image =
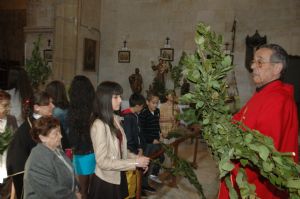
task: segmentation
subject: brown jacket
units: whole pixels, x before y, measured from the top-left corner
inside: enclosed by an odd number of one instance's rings
[[[121,180],[120,177],[120,171],[132,170],[136,170],[136,154],[130,153],[127,149],[127,143],[126,136],[122,127],[121,127],[119,118],[115,115],[115,122],[122,134],[122,142],[121,153],[119,149],[119,142],[117,137],[111,133],[109,126],[98,119],[95,120],[91,128],[91,138],[93,145],[96,161],[96,165],[95,174],[100,178],[105,181],[110,183],[119,185]],[[121,158],[121,154],[122,152],[122,160]]]

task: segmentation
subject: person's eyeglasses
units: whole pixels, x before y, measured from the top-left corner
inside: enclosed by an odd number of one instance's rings
[[[256,62],[256,60],[252,60],[251,63],[251,65],[255,64],[258,68],[262,68],[264,64],[269,64],[280,63],[278,62],[265,62],[261,60],[257,60]]]

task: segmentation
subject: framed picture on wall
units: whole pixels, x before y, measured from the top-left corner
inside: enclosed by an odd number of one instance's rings
[[[121,63],[130,63],[130,51],[126,51],[122,50],[120,51],[118,51],[118,62]]]
[[[161,48],[160,51],[160,57],[167,61],[173,61],[174,59],[174,49],[172,48]]]
[[[84,47],[83,70],[90,71],[96,71],[96,56],[97,58],[96,51],[97,50],[96,47],[97,41],[92,39],[85,38],[84,41]]]
[[[44,52],[44,58],[46,62],[52,62],[53,56],[53,51],[50,49],[45,49]]]

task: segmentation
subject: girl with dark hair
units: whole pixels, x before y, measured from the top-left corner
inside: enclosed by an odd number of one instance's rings
[[[65,132],[67,128],[66,123],[66,118],[69,105],[69,101],[68,100],[64,83],[60,81],[54,80],[56,81],[53,81],[48,84],[47,85],[45,90],[51,97],[55,106],[55,107],[53,110],[53,117],[57,118],[59,120],[63,131]]]
[[[95,96],[95,91],[93,85],[87,77],[79,75],[74,77],[69,90],[69,96],[70,102],[67,119],[68,130],[69,140],[74,154],[73,159],[73,163],[75,168],[75,172],[78,177],[81,189],[82,198],[84,199],[87,198],[88,190],[90,182],[90,175],[94,173],[95,167],[96,162],[90,135],[90,121],[92,110],[92,102]]]
[[[52,104],[52,100],[50,96],[45,92],[40,92],[35,94],[33,100],[26,100],[25,105],[25,112],[27,116],[25,121],[23,123],[17,130],[13,138],[8,147],[7,156],[7,172],[9,176],[12,176],[17,198],[17,199],[21,199],[22,195],[23,187],[23,178],[25,162],[30,154],[31,150],[37,144],[33,140],[30,134],[30,131],[32,127],[32,122],[37,119],[41,118],[43,116],[51,116],[54,105]]]
[[[91,136],[96,158],[96,167],[95,174],[92,178],[89,195],[89,199],[122,199],[128,196],[128,191],[126,177],[124,171],[130,170],[134,170],[138,167],[148,170],[149,158],[144,156],[138,156],[127,151],[127,142],[125,133],[120,123],[120,119],[114,112],[120,110],[121,100],[121,95],[123,91],[122,87],[117,82],[104,81],[97,88],[93,108],[91,132]]]
[[[33,90],[30,83],[27,73],[23,68],[19,67],[13,67],[9,69],[8,75],[8,79],[7,83],[6,88],[4,88],[11,96],[11,111],[10,109],[11,114],[15,116],[17,120],[18,126],[20,126],[26,118],[26,113],[24,112],[26,108],[26,101],[32,101],[33,95]]]

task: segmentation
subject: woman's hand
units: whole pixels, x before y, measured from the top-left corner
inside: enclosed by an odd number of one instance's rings
[[[148,167],[150,160],[150,158],[143,156],[138,156],[136,160],[136,167],[144,168]]]

